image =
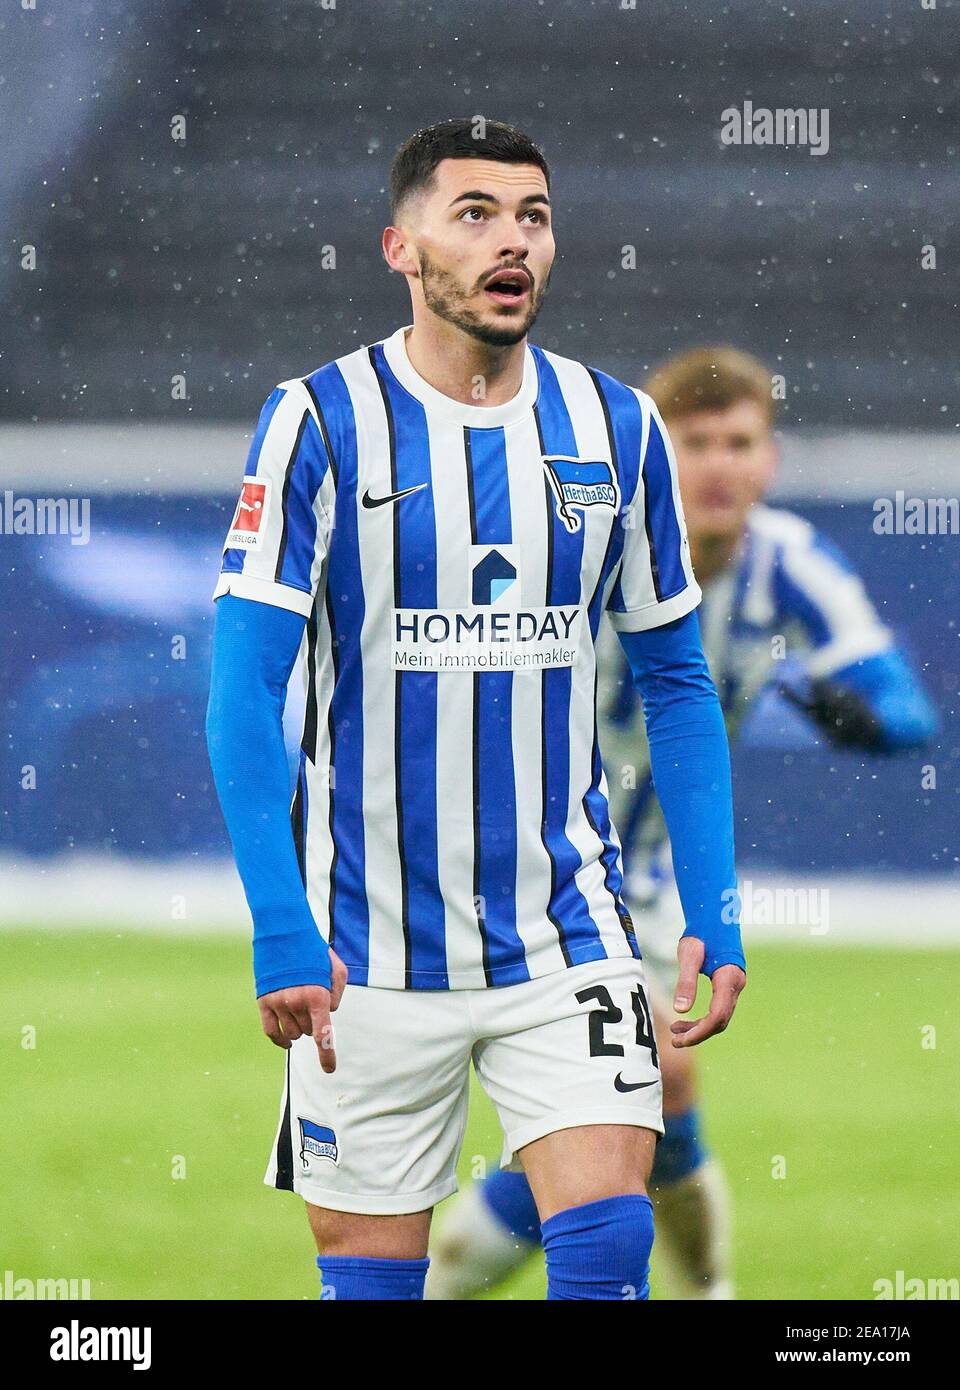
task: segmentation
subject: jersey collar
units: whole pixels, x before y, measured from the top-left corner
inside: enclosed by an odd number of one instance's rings
[[[383,341],[383,350],[387,364],[398,381],[408,392],[431,412],[442,416],[455,423],[472,428],[497,428],[516,422],[525,416],[535,405],[539,392],[539,375],[534,355],[529,346],[525,347],[523,380],[520,389],[512,399],[498,406],[475,406],[459,402],[439,391],[422,378],[409,361],[405,339],[412,326],[405,326]]]

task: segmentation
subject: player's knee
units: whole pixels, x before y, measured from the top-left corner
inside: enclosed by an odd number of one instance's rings
[[[350,1228],[348,1214],[325,1209],[307,1202],[305,1206],[318,1253],[336,1255],[350,1253]]]
[[[649,1296],[649,1263],[653,1237],[653,1214],[650,1199],[644,1195],[628,1194],[608,1198],[562,1211],[544,1221],[542,1229],[548,1280],[548,1300],[646,1300]]]
[[[381,1217],[340,1212],[305,1203],[318,1251],[316,1263],[320,1273],[320,1299],[325,1300],[354,1301],[403,1301],[423,1299],[425,1278],[429,1262],[425,1255],[430,1212]]]
[[[323,1257],[363,1257],[387,1259],[418,1259],[426,1255],[430,1212],[423,1212],[406,1215],[378,1216],[341,1212],[306,1203],[307,1212],[319,1255]]]
[[[700,1167],[706,1158],[700,1127],[699,1111],[693,1106],[682,1113],[664,1116],[665,1132],[658,1145],[651,1175],[651,1182],[654,1187],[665,1186],[678,1182]]]

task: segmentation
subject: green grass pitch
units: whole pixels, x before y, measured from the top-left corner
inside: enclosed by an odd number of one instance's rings
[[[0,985],[3,1111],[0,1126],[0,1276],[89,1278],[94,1299],[314,1299],[319,1291],[312,1246],[300,1198],[270,1191],[261,1180],[278,1113],[283,1057],[260,1035],[246,948],[239,938],[23,929],[3,934]],[[736,1204],[738,1295],[758,1299],[871,1298],[877,1278],[956,1276],[956,1232],[960,1227],[959,1024],[954,1005],[959,951],[831,948],[818,940],[802,947],[751,949],[749,986],[730,1032],[700,1048],[708,1139],[725,1164]],[[460,1176],[499,1149],[498,1126],[484,1096],[475,1095]],[[544,1283],[535,1260],[498,1294],[510,1298],[542,1298]]]

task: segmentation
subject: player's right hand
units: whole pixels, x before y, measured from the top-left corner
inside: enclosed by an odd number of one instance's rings
[[[332,983],[330,991],[319,985],[303,985],[275,991],[262,996],[257,1000],[264,1032],[274,1044],[286,1051],[294,1041],[307,1033],[313,1037],[318,1050],[320,1065],[324,1072],[331,1073],[337,1068],[331,1013],[338,1008],[347,982],[347,968],[335,953],[330,951]]]

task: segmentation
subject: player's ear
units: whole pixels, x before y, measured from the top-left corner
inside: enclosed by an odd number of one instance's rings
[[[382,241],[382,252],[385,260],[391,270],[407,275],[419,276],[419,265],[403,229],[396,226],[388,226],[384,231]]]

